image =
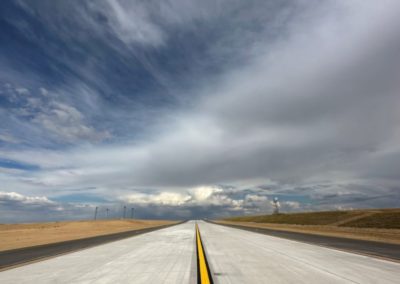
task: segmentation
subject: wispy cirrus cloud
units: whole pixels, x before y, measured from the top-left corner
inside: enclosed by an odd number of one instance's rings
[[[5,121],[10,123],[10,125],[4,125],[4,134],[1,135],[3,141],[15,144],[36,140],[36,136],[46,136],[46,142],[48,145],[52,143],[63,144],[69,144],[84,141],[94,142],[104,140],[112,136],[107,130],[98,130],[91,124],[90,117],[85,116],[82,112],[91,108],[82,100],[79,106],[80,110],[74,105],[75,103],[64,98],[67,94],[63,91],[59,93],[42,88],[30,90],[26,88],[14,87],[10,84],[5,84],[2,89],[3,99],[6,109],[3,109],[3,116]],[[19,123],[28,133],[11,128]],[[31,131],[32,139],[27,135]],[[13,135],[9,134],[13,131]]]

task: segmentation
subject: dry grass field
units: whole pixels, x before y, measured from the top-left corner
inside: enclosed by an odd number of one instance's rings
[[[246,226],[267,228],[277,230],[289,231],[313,234],[376,241],[390,243],[400,244],[400,209],[375,209],[371,210],[333,211],[298,213],[257,216],[245,216],[228,218],[218,221],[219,223],[236,224]]]
[[[174,221],[154,220],[99,220],[95,221],[77,221],[55,222],[41,223],[19,224],[0,224],[0,251],[58,242],[89,237],[114,233],[151,227],[175,223]]]
[[[400,229],[400,209],[398,212],[394,211],[384,212],[375,213],[368,216],[347,222],[341,226],[349,227],[370,228],[377,228],[396,229]]]
[[[224,220],[231,221],[251,222],[262,223],[287,224],[308,225],[327,225],[358,216],[364,213],[361,212],[342,211],[328,211],[324,212],[299,213],[287,214],[268,215],[260,216],[247,216],[228,218]]]

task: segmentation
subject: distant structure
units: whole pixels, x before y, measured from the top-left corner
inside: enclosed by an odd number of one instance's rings
[[[132,206],[131,211],[131,219],[133,219],[134,215],[134,209]]]
[[[126,217],[126,206],[124,206],[123,209],[123,219],[127,218]]]
[[[96,206],[95,210],[94,219],[95,220],[97,220],[98,207]]]
[[[273,208],[274,206],[273,214],[279,214],[279,205],[280,207],[279,201],[277,197],[274,197],[273,200]]]
[[[109,208],[106,208],[106,217],[108,220],[109,214]]]

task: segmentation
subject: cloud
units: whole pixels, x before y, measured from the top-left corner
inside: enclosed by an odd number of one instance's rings
[[[398,140],[400,136],[399,63],[399,3],[387,0],[382,4],[355,0],[351,1],[293,1],[280,4],[256,1],[254,5],[245,5],[240,1],[213,3],[205,2],[170,1],[161,3],[117,1],[88,6],[79,13],[76,5],[62,4],[45,9],[38,21],[48,24],[50,35],[56,34],[58,40],[48,39],[55,45],[76,46],[76,50],[65,50],[65,58],[58,56],[57,48],[47,47],[49,61],[60,63],[60,78],[72,83],[72,88],[60,83],[55,91],[44,84],[28,89],[30,94],[19,95],[15,87],[26,85],[10,83],[3,88],[15,108],[4,108],[2,116],[14,130],[6,132],[20,140],[14,131],[21,125],[27,130],[26,122],[8,115],[16,113],[39,128],[28,133],[35,139],[41,135],[53,140],[52,147],[40,147],[37,140],[34,148],[14,149],[0,149],[0,156],[14,161],[38,165],[42,171],[13,174],[1,177],[7,184],[27,192],[33,189],[50,195],[67,194],[71,188],[96,188],[95,193],[106,198],[116,196],[137,205],[150,216],[197,216],[257,212],[268,208],[271,195],[280,195],[282,210],[321,209],[342,206],[398,206],[392,196],[397,196],[399,176],[396,171],[399,159]],[[55,17],[61,8],[77,22],[60,22]],[[70,32],[76,23],[85,27],[80,35]],[[62,141],[69,142],[68,147],[62,147]],[[27,4],[26,9],[38,9]]]
[[[26,196],[19,194],[15,192],[0,192],[0,199],[2,203],[8,202],[12,202],[17,203],[24,205],[31,205],[46,206],[56,204],[45,197],[34,197]]]
[[[159,27],[149,19],[148,11],[145,8],[141,2],[136,2],[135,5],[128,4],[128,2],[124,1],[125,6],[122,1],[106,1],[106,5],[102,11],[107,17],[108,22],[115,34],[124,42],[128,44],[135,43],[157,46],[163,43],[163,33]]]
[[[53,221],[73,219],[90,218],[92,217],[93,207],[92,205],[65,203],[64,204],[53,201],[44,196],[28,196],[13,192],[8,192],[0,191],[0,207],[1,213],[0,222],[6,223],[11,222],[24,222],[47,221]]]
[[[15,90],[18,94],[23,95],[27,95],[29,94],[29,90],[25,88],[16,88]]]
[[[122,198],[122,200],[127,200],[131,203],[136,204],[145,204],[159,205],[180,206],[185,205],[189,206],[214,205],[218,206],[227,205],[233,205],[234,201],[226,196],[224,191],[222,188],[214,186],[201,186],[186,190],[186,193],[176,192],[168,192],[166,191],[149,194],[150,193],[134,193]]]
[[[73,107],[64,103],[53,101],[45,107],[42,106],[38,112],[34,116],[31,122],[38,124],[49,132],[50,135],[56,136],[58,140],[63,140],[67,142],[74,142],[79,139],[91,141],[100,141],[110,137],[109,132],[97,132],[93,127],[86,125],[83,114]],[[36,105],[31,103],[31,107]]]
[[[172,192],[164,191],[160,192],[148,193],[135,192],[112,199],[106,202],[99,201],[93,205],[93,202],[86,204],[79,202],[62,202],[65,198],[63,197],[57,198],[57,202],[50,199],[44,196],[28,196],[13,192],[0,192],[0,206],[3,213],[0,222],[11,222],[16,215],[19,221],[55,220],[76,219],[82,218],[90,220],[93,216],[95,206],[99,207],[99,218],[106,218],[105,209],[109,208],[109,213],[108,217],[112,218],[121,217],[123,213],[123,207],[131,208],[135,208],[135,217],[168,218],[189,218],[193,216],[211,217],[212,216],[217,217],[228,216],[234,214],[251,214],[263,212],[269,213],[272,209],[268,201],[268,197],[260,195],[256,192],[245,194],[232,195],[232,190],[226,188],[214,186],[210,187],[204,186],[190,189],[185,192]],[[74,195],[74,199],[78,198],[80,194]],[[208,194],[203,194],[205,190]]]
[[[162,193],[154,194],[148,194],[138,193],[130,194],[127,198],[128,202],[135,204],[145,204],[160,205],[179,206],[183,204],[184,204],[192,198],[188,195],[184,195],[180,193],[168,192],[160,192]]]
[[[10,91],[10,88],[4,88],[4,96],[10,103],[8,109],[11,115],[8,119],[13,119],[24,125],[27,130],[46,136],[48,141],[52,140],[59,143],[74,143],[81,141],[98,142],[110,138],[111,134],[107,130],[101,131],[94,128],[90,123],[89,118],[84,115],[81,111],[65,98],[69,93],[63,90],[62,93],[52,92],[42,87],[34,92],[24,88],[15,88],[15,92]],[[16,138],[8,132],[15,133],[15,129],[10,128],[6,133],[1,135],[0,139],[7,142],[20,143],[23,139]],[[17,124],[13,121],[12,125]],[[25,125],[28,121],[29,125]]]
[[[244,193],[239,190],[237,191],[219,186],[201,186],[188,189],[183,192],[175,192],[163,191],[151,193],[135,193],[120,197],[120,202],[127,202],[143,214],[149,214],[153,216],[170,216],[173,218],[190,218],[191,216],[206,217],[217,217],[228,216],[232,214],[248,214],[260,212],[260,208],[265,212],[269,212],[272,208],[268,201],[268,197],[255,192],[249,193]]]
[[[7,133],[0,133],[0,141],[7,143],[10,143],[15,144],[21,142],[12,135],[11,135]]]

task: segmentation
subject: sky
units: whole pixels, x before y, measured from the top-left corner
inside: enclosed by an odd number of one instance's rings
[[[215,218],[228,216],[272,213],[272,198],[278,197],[281,212],[400,207],[400,16],[400,2],[396,0],[369,1],[361,0],[304,0],[196,1],[180,0],[146,1],[104,0],[98,1],[0,0],[0,223],[26,222],[93,218],[95,206],[99,208],[99,218],[105,218],[107,207],[111,218],[121,218],[123,206],[135,209],[135,217],[159,219]]]

